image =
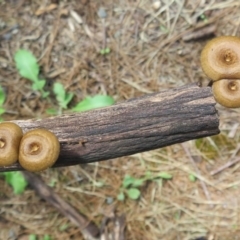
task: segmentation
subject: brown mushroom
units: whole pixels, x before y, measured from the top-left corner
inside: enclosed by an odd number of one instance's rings
[[[56,136],[51,132],[45,129],[35,129],[26,133],[23,137],[20,144],[19,155],[19,162],[22,167],[27,170],[33,172],[41,171],[46,169],[50,167],[55,163],[58,158],[60,151],[60,144]]]
[[[207,43],[201,53],[201,64],[202,68],[205,73],[211,80],[216,81],[222,79],[240,79],[240,38],[233,36],[222,36],[213,39]]]
[[[16,162],[17,162],[18,158],[19,146],[21,139],[23,135],[22,129],[17,125],[15,123],[7,122],[2,122],[4,123],[0,123],[0,166],[8,166]]]
[[[214,97],[217,102],[223,106],[231,108],[236,108],[240,107],[240,79],[235,80],[229,79],[224,79],[217,81],[213,82],[212,89]]]

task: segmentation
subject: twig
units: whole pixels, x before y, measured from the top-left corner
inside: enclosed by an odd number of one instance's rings
[[[226,169],[227,168],[228,168],[237,163],[240,162],[240,158],[238,158],[232,161],[227,162],[226,164],[220,167],[219,168],[212,171],[210,173],[212,176],[217,174]]]
[[[198,29],[194,29],[194,31],[185,35],[182,37],[183,41],[187,41],[196,40],[207,37],[215,35],[216,29],[217,29],[216,25],[207,25],[202,28]]]
[[[234,159],[236,155],[240,149],[240,145],[239,143],[236,149],[230,158],[230,159],[227,163],[216,169],[210,172],[210,173],[212,176],[217,174],[226,169],[227,168],[228,168],[240,161],[240,158]]]
[[[23,172],[24,175],[26,179],[31,186],[41,198],[42,198],[53,206],[66,217],[75,225],[79,228],[82,233],[86,238],[87,239],[97,239],[100,233],[100,231],[96,225],[92,222],[87,219],[84,215],[80,213],[68,203],[63,200],[60,196],[53,191],[53,189],[46,185],[44,181],[41,178],[41,177],[33,173],[27,172]]]

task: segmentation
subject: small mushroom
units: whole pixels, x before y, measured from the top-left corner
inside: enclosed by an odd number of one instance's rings
[[[213,82],[212,89],[214,97],[217,102],[223,106],[231,108],[236,108],[240,107],[240,79],[235,80],[229,79],[224,79],[217,81]]]
[[[55,163],[58,158],[60,151],[60,144],[56,136],[51,132],[45,129],[35,129],[30,131],[23,135],[20,145],[19,154],[19,162],[22,167],[27,170],[33,172],[41,171],[46,169],[50,167]]]
[[[20,142],[23,135],[22,129],[17,125],[15,123],[9,122],[2,122],[4,123],[0,123],[0,166],[7,166],[11,165],[16,162],[17,162]]]
[[[233,36],[222,36],[213,39],[206,44],[201,53],[201,64],[202,68],[205,73],[211,80],[216,81],[222,79],[240,79],[240,38]]]

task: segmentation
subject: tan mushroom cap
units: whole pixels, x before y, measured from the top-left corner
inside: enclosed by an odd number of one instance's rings
[[[18,154],[20,142],[23,135],[22,129],[17,125],[15,123],[9,122],[2,122],[4,123],[0,123],[0,166],[8,166],[14,164],[18,159]]]
[[[55,163],[58,158],[60,151],[60,144],[57,137],[51,132],[45,129],[34,129],[24,134],[20,143],[19,154],[19,162],[22,167],[27,170],[33,172],[41,171],[46,169],[50,167]]]
[[[217,81],[213,82],[212,89],[214,97],[217,102],[223,106],[230,108],[236,108],[240,107],[240,79],[230,80],[232,79],[224,79]]]
[[[233,36],[222,36],[213,39],[207,43],[201,53],[201,65],[204,72],[211,80],[216,81],[222,79],[240,79],[240,38]]]

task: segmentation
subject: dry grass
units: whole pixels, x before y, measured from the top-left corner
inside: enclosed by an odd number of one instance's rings
[[[48,89],[56,81],[63,83],[67,90],[75,93],[74,104],[82,99],[86,94],[107,93],[113,96],[118,101],[186,84],[192,82],[205,81],[205,77],[200,68],[199,53],[208,38],[185,41],[186,36],[196,36],[195,32],[198,28],[208,24],[200,19],[203,13],[215,30],[214,35],[239,35],[240,16],[240,2],[231,0],[225,1],[216,0],[206,1],[161,0],[159,8],[154,9],[154,3],[146,0],[130,1],[90,1],[86,0],[60,1],[58,5],[51,5],[51,0],[39,1],[16,0],[8,1],[1,0],[0,5],[0,83],[6,91],[7,96],[5,120],[46,116],[45,109],[57,105],[53,97],[48,101],[41,99],[39,95],[31,91],[30,82],[19,77],[13,59],[14,52],[20,48],[30,49],[38,58],[42,68],[41,74],[48,79]],[[228,162],[239,158],[239,145],[240,129],[239,124],[240,110],[228,110],[218,106],[221,123],[221,132],[219,136],[211,137],[119,159],[87,165],[48,170],[41,174],[47,183],[56,181],[54,190],[90,219],[100,225],[105,218],[114,214],[126,216],[126,239],[139,240],[143,239],[190,240],[201,236],[216,240],[240,239],[240,163],[238,162],[216,174],[210,174]],[[19,196],[14,195],[11,188],[0,178],[0,239],[27,239],[27,234],[34,233],[39,235],[50,234],[53,239],[83,239],[79,230],[72,225],[53,208],[39,199],[30,188]],[[155,174],[164,170],[174,175],[172,180],[155,182],[151,181],[141,188],[142,195],[139,201],[128,200],[121,202],[116,200],[124,175],[128,174],[135,177],[143,177],[147,170]],[[98,51],[107,46],[111,49],[111,53],[105,56],[100,55]],[[107,18],[100,18],[97,13],[102,6],[107,12]],[[189,174],[194,174],[198,179],[194,182],[189,181]],[[63,232],[59,229],[66,224],[69,226]],[[95,182],[104,182],[103,186],[97,187]],[[75,18],[75,12],[81,19]]]

